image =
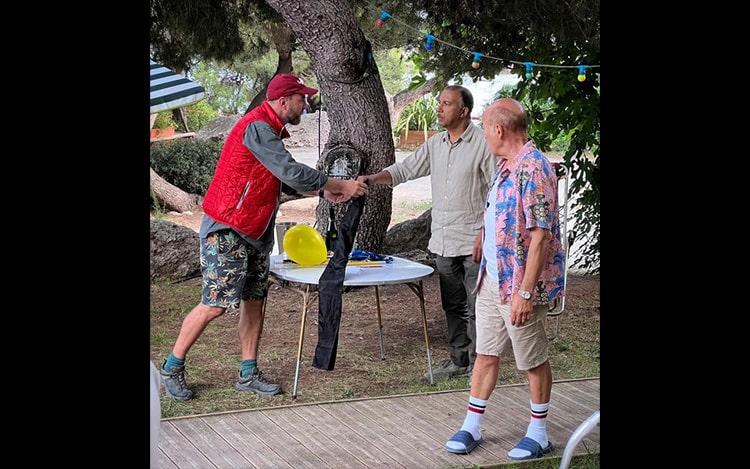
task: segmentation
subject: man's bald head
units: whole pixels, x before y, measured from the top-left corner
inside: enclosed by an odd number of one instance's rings
[[[520,103],[514,99],[510,98],[502,98],[490,104],[482,115],[483,126],[488,127],[496,125],[500,125],[508,131],[515,134],[522,134],[525,138],[528,124],[526,112]]]

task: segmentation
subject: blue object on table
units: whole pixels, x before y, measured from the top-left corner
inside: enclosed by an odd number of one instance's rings
[[[387,263],[392,263],[394,259],[390,256],[384,256],[373,252],[356,249],[354,249],[351,253],[349,257],[350,260],[361,261],[366,261],[364,260],[373,261],[384,261]]]

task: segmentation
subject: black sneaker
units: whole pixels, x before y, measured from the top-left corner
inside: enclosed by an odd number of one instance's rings
[[[185,377],[186,372],[184,366],[174,366],[167,370],[164,367],[166,360],[160,369],[161,380],[164,385],[167,396],[177,400],[187,400],[191,399],[193,394],[191,390],[188,389]]]
[[[282,392],[280,385],[267,382],[263,376],[263,373],[256,366],[248,377],[244,378],[240,376],[235,386],[238,391],[250,391],[262,396],[272,396]]]
[[[448,359],[441,362],[439,366],[432,368],[433,380],[436,381],[447,378],[458,376],[465,376],[469,370],[469,366],[459,366],[453,363],[451,359]],[[429,371],[424,374],[424,378],[429,380]]]

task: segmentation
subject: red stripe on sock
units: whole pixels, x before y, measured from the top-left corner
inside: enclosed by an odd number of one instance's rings
[[[475,413],[482,414],[486,411],[485,410],[484,408],[480,408],[469,405],[468,408],[468,410]]]

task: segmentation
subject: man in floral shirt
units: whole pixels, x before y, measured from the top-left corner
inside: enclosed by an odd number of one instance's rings
[[[490,396],[497,383],[501,355],[512,347],[517,369],[527,371],[530,394],[530,421],[525,435],[508,454],[510,460],[523,460],[541,457],[555,449],[547,437],[546,420],[551,395],[552,375],[548,355],[548,340],[545,328],[548,303],[564,294],[565,259],[561,241],[558,213],[557,179],[553,166],[528,137],[526,112],[516,100],[504,98],[491,104],[483,115],[484,134],[490,151],[499,158],[494,179],[485,203],[484,228],[476,242],[482,246],[476,298],[477,355],[471,382],[471,390],[467,413],[462,427],[446,444],[447,452],[467,454],[483,441],[480,424]]]

